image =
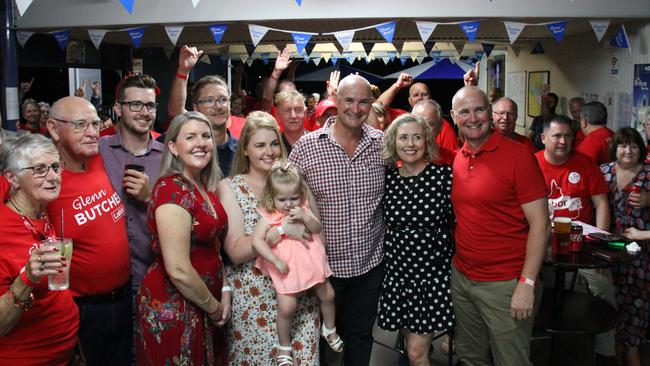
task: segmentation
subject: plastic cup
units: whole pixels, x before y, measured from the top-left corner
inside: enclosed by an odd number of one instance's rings
[[[45,244],[51,245],[59,249],[60,256],[66,256],[66,267],[63,267],[63,273],[59,273],[51,275],[48,275],[48,289],[56,291],[69,289],[69,271],[71,262],[73,247],[73,240],[70,238],[58,238],[56,239],[50,240]]]
[[[554,229],[556,233],[569,234],[571,233],[571,224],[572,220],[570,218],[562,217],[557,217],[553,219],[554,225]]]

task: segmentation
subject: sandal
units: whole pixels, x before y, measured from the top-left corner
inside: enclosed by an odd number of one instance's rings
[[[293,366],[293,359],[292,354],[286,355],[282,355],[278,354],[276,358],[277,364],[277,366]],[[278,351],[287,351],[292,352],[292,347],[290,346],[286,346],[278,345]]]
[[[342,352],[343,350],[343,342],[341,338],[337,335],[335,339],[331,340],[327,337],[329,336],[336,333],[336,326],[332,329],[328,329],[323,322],[321,329],[321,336],[326,340],[330,347],[334,352]]]

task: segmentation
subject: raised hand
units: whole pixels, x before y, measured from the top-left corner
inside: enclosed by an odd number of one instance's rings
[[[88,80],[83,80],[82,84],[75,90],[75,94],[74,95],[78,97],[85,98],[85,91],[87,86]]]
[[[401,73],[395,83],[395,85],[400,89],[412,86],[413,81],[413,77],[410,75],[406,73]]]
[[[478,85],[479,76],[480,72],[480,61],[477,61],[475,68],[470,70],[464,74],[463,78],[465,87],[466,86],[474,86]]]
[[[291,59],[290,57],[291,53],[288,47],[286,47],[281,51],[283,52],[279,52],[275,62],[274,70],[280,71],[281,72],[287,69],[291,63]]]
[[[340,81],[340,70],[336,70],[332,72],[331,71],[329,80],[326,82],[327,88],[327,95],[329,99],[335,99],[336,95],[337,95],[338,85]]]
[[[182,73],[187,74],[191,71],[198,61],[202,55],[203,51],[191,46],[185,45],[180,50],[179,54],[178,69],[177,71]]]
[[[93,92],[93,97],[98,98],[101,96],[101,87],[99,81],[92,81],[91,84],[91,88]]]

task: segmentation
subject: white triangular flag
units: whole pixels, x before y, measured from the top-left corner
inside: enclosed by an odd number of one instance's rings
[[[256,47],[265,35],[268,32],[269,28],[262,26],[251,24],[249,24],[249,31],[252,41],[254,47]]]
[[[23,16],[28,7],[30,6],[33,1],[34,0],[15,0],[17,9],[18,9],[19,15],[19,16]]]
[[[320,57],[315,57],[317,58],[313,58],[313,61],[316,66],[318,66],[322,58]]]
[[[513,44],[523,30],[526,25],[525,23],[513,22],[507,21],[503,21],[505,27],[511,44]]]
[[[165,26],[165,29],[168,36],[173,45],[176,46],[177,42],[182,31],[184,27],[182,26]]]
[[[246,62],[249,67],[252,66],[252,62],[253,63],[255,59],[253,58],[248,58]]]
[[[28,40],[35,32],[25,31],[16,31],[16,37],[19,44],[23,49],[25,45]]]
[[[326,63],[328,63],[330,59],[331,55],[331,53],[321,53],[321,56],[325,62]]]
[[[104,37],[107,32],[107,30],[95,29],[89,29],[88,31],[89,37],[96,48],[97,49],[99,50],[102,41]]]
[[[207,64],[211,64],[211,61],[208,55],[209,54],[204,54],[199,60],[199,62],[202,62]]]
[[[355,30],[349,30],[347,31],[337,32],[333,34],[339,43],[343,48],[343,52],[348,52],[354,36],[355,32]]]
[[[242,63],[246,63],[246,62],[249,58],[248,54],[246,53],[242,53],[244,54],[240,54],[240,58],[242,62]]]
[[[383,57],[381,58],[385,65],[387,65],[390,61],[390,57],[388,56]]]
[[[610,21],[608,20],[591,20],[590,23],[594,31],[598,41],[599,42],[601,41],[604,35],[607,30],[610,23]]]
[[[196,8],[196,7],[200,1],[201,0],[192,0],[193,7]]]
[[[416,20],[416,25],[417,27],[423,43],[426,43],[429,38],[434,31],[438,23],[431,22],[417,21]]]
[[[418,56],[416,59],[417,63],[420,64],[422,63],[425,57],[426,56]]]
[[[411,60],[414,62],[416,61],[418,56],[418,52],[411,52],[410,55]]]

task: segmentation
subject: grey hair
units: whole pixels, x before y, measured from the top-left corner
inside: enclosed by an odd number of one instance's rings
[[[442,112],[441,107],[438,102],[432,99],[424,99],[420,101],[419,101],[413,106],[412,110],[414,110],[417,106],[421,106],[428,105],[432,106],[436,112],[437,118],[442,121]]]
[[[515,115],[518,115],[518,107],[516,102],[510,98],[508,97],[502,97],[498,99],[492,104],[492,108],[494,111],[494,106],[501,102],[509,102],[514,107],[514,111]]]
[[[581,108],[580,113],[581,118],[585,120],[588,124],[595,125],[606,125],[607,121],[607,110],[604,104],[596,101],[592,101],[583,105]]]
[[[213,133],[210,122],[204,114],[194,111],[189,111],[178,115],[172,120],[166,133],[164,145],[165,145],[162,160],[160,172],[160,177],[176,174],[183,174],[184,170],[184,166],[183,162],[172,154],[169,148],[169,143],[176,141],[182,127],[188,122],[192,120],[203,122],[208,126],[213,142],[213,149],[210,163],[204,168],[201,174],[201,183],[203,183],[208,191],[215,191],[218,183],[222,177],[222,173],[218,163],[218,155],[216,143],[213,137]]]
[[[27,132],[25,133],[18,133],[9,137],[0,144],[0,172],[4,173],[8,171],[20,176],[22,169],[30,165],[34,157],[40,154],[50,155],[55,156],[60,159],[59,153],[52,141],[44,136],[39,134],[32,134]]]

